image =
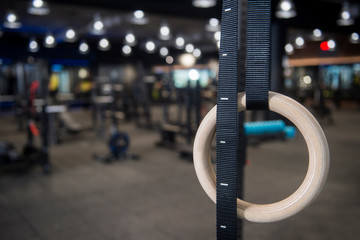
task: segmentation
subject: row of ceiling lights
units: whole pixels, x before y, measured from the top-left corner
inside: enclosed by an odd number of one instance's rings
[[[287,19],[295,17],[297,15],[295,6],[292,0],[280,0],[277,6],[277,9],[275,13],[275,17]],[[354,20],[352,10],[348,1],[344,1],[341,9],[339,14],[339,18],[336,23],[341,26],[348,26],[354,24]],[[46,15],[50,13],[50,9],[47,3],[43,0],[31,0],[28,9],[28,13],[35,15]],[[9,11],[5,19],[4,26],[10,28],[17,28],[21,27],[21,23],[18,20],[17,16],[14,11]],[[131,19],[134,24],[140,24],[140,25],[148,23],[148,19],[145,17],[144,12],[140,11],[134,11],[134,17]],[[204,8],[213,7],[216,5],[216,0],[193,0],[193,6],[198,7]],[[94,20],[94,34],[104,34],[104,26],[99,15],[95,15]],[[170,30],[165,25],[163,29],[166,31]],[[164,36],[169,36],[169,32],[164,32]]]
[[[276,14],[275,12],[276,17],[286,19],[295,17],[297,15],[296,10],[296,8],[292,0],[280,0],[277,6]],[[341,26],[346,26],[353,25],[354,23],[354,19],[351,12],[351,8],[348,2],[349,1],[344,1],[337,21],[337,24]],[[193,0],[192,2],[193,6],[203,8],[208,8],[213,7],[216,5],[217,1],[215,0]]]
[[[189,53],[193,53],[195,57],[201,57],[201,50],[197,48],[196,49],[192,43],[185,44],[185,40],[182,36],[178,36],[175,40],[176,47],[179,49],[185,49],[185,51]],[[128,32],[125,36],[125,44],[123,47],[123,54],[127,55],[131,54],[132,47],[136,45],[136,37],[132,32]],[[50,33],[45,35],[44,42],[44,46],[48,48],[55,47],[56,43],[55,36]],[[76,42],[76,33],[74,29],[70,28],[65,32],[65,42]],[[101,38],[98,43],[98,49],[105,51],[110,49],[110,41],[106,38]],[[154,53],[157,48],[156,43],[150,40],[145,43],[145,48],[148,53]],[[29,51],[33,52],[37,52],[39,49],[39,45],[34,37],[31,37],[29,45]],[[82,41],[79,46],[80,53],[85,54],[89,52],[89,47],[86,41]],[[160,50],[160,55],[165,57],[168,55],[169,51],[167,47],[162,47],[158,50]]]
[[[321,30],[319,29],[314,29],[310,37],[310,40],[315,41],[321,41],[320,46],[319,46],[321,50],[326,51],[332,51],[336,50],[337,46],[336,40],[332,38],[328,39],[327,41],[323,41],[325,38]],[[299,35],[295,38],[293,43],[288,42],[285,46],[285,51],[287,55],[292,55],[295,51],[295,49],[301,49],[305,47],[305,42],[306,44],[304,37]],[[355,32],[351,33],[349,38],[349,42],[353,44],[357,44],[360,43],[360,38],[359,34],[360,33]]]
[[[45,15],[51,13],[48,4],[42,0],[32,0],[28,9],[28,13],[36,15]],[[175,40],[175,45],[177,49],[184,49],[188,53],[192,53],[194,57],[199,58],[202,54],[200,49],[194,47],[192,43],[185,44],[185,40],[183,36],[177,36]],[[137,41],[136,37],[132,31],[126,33],[124,41],[124,45],[122,49],[122,53],[127,56],[132,54],[132,47],[136,45]],[[7,28],[19,28],[23,25],[19,21],[18,15],[11,9],[7,14],[4,21],[3,26]],[[102,35],[106,33],[105,25],[99,14],[95,14],[90,32],[95,35]],[[133,24],[142,25],[146,24],[150,21],[140,9],[133,12],[133,16],[130,20]],[[163,21],[159,29],[159,38],[162,40],[171,40],[171,31],[169,26],[166,21]],[[64,41],[69,42],[76,42],[78,37],[74,28],[68,28],[64,35]],[[46,33],[44,40],[44,46],[48,48],[52,48],[56,46],[56,37],[51,33]],[[208,31],[217,31],[216,35],[220,34],[219,28],[220,28],[218,19],[212,18],[206,27]],[[109,50],[111,46],[109,40],[104,37],[99,40],[97,49],[105,51]],[[31,37],[29,42],[28,49],[29,51],[34,53],[39,50],[40,46],[35,37]],[[154,53],[157,48],[155,41],[150,40],[145,43],[145,50],[149,53]],[[82,54],[87,54],[90,49],[86,41],[82,40],[79,45],[79,52]],[[162,57],[167,57],[169,53],[169,49],[166,47],[159,48],[159,52]],[[218,43],[221,39],[217,39]],[[198,1],[199,4],[202,1]]]
[[[280,0],[275,15],[279,18],[291,18],[296,16],[296,11],[295,6],[291,0]],[[29,14],[42,15],[49,14],[50,10],[48,4],[42,0],[32,0],[28,8]],[[350,25],[354,23],[348,2],[344,2],[340,14],[339,20],[337,21],[339,25]],[[176,48],[181,49],[185,48],[186,52],[193,53],[195,57],[200,57],[201,53],[200,49],[196,48],[190,43],[185,46],[185,39],[181,36],[176,36],[175,43]],[[219,19],[211,18],[205,29],[214,33],[214,38],[219,48],[220,44],[220,28]],[[104,23],[99,14],[95,14],[90,32],[96,35],[102,35],[106,32]],[[130,55],[132,52],[132,47],[137,44],[137,39],[130,30],[125,37],[125,44],[122,49],[123,55]],[[19,28],[21,25],[15,12],[9,11],[5,18],[4,27],[11,28]],[[133,14],[130,22],[140,25],[147,24],[149,21],[142,10],[136,10]],[[170,40],[171,36],[171,31],[169,26],[166,21],[163,21],[159,29],[159,38],[162,40]],[[194,7],[212,7],[216,5],[216,0],[193,0]],[[68,28],[65,33],[65,41],[74,43],[77,39],[77,34],[73,28]],[[49,32],[45,37],[44,44],[45,47],[54,47],[56,44],[56,37]],[[98,44],[98,48],[105,51],[110,49],[110,41],[106,38],[101,38]],[[154,53],[157,48],[155,42],[150,40],[145,43],[145,50],[150,53]],[[36,52],[39,50],[39,45],[33,36],[29,43],[29,51]],[[89,45],[83,40],[79,45],[79,52],[86,55],[89,51]],[[305,43],[304,38],[300,36],[295,39],[295,48],[303,48]],[[322,36],[321,30],[315,29],[313,33],[313,40],[319,40]],[[290,42],[285,47],[286,54],[292,54],[294,51],[294,47]],[[359,40],[359,33],[352,33],[350,41],[356,44]],[[161,47],[159,52],[161,56],[166,57],[170,51],[165,47]],[[335,49],[336,44],[334,40],[329,41],[330,50]]]
[[[349,26],[354,24],[354,17],[357,17],[358,13],[356,14],[355,15],[355,10],[352,9],[348,1],[343,1],[342,5],[337,21],[337,25],[342,26]],[[277,5],[277,9],[275,14],[277,18],[287,19],[295,17],[297,14],[296,12],[296,8],[292,0],[280,0],[279,4]]]
[[[296,10],[294,3],[290,0],[280,0],[275,15],[279,18],[287,19],[295,17],[297,15]],[[349,3],[346,1],[344,1],[337,20],[337,25],[342,26],[349,26],[354,24],[354,17],[351,11]],[[304,37],[299,35],[295,39],[293,43],[287,43],[285,46],[285,51],[287,55],[292,55],[295,51],[295,49],[301,49],[305,47],[305,41]],[[329,39],[329,40],[321,42],[320,49],[324,51],[334,51],[337,46],[335,39]],[[311,40],[316,41],[320,41],[324,39],[321,29],[314,29],[311,36]],[[359,43],[360,41],[358,33],[354,32],[349,37],[350,43]]]

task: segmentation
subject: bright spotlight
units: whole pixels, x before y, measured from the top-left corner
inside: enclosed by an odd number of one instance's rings
[[[194,57],[199,58],[201,55],[202,54],[200,49],[199,48],[195,48],[193,52]]]
[[[180,37],[177,37],[175,41],[177,49],[178,48],[183,48],[185,44],[185,42],[184,38],[179,36]]]
[[[293,54],[294,52],[294,48],[292,44],[290,43],[289,43],[285,45],[285,52],[289,55]]]
[[[79,51],[81,54],[85,54],[88,53],[89,49],[89,48],[88,44],[84,41],[80,43],[79,47]]]
[[[89,74],[88,70],[84,68],[80,68],[78,74],[79,78],[83,79],[87,78]]]
[[[105,51],[110,49],[110,43],[107,38],[102,38],[101,40],[100,38],[99,45],[99,49]]]
[[[130,55],[132,52],[132,48],[128,45],[124,45],[122,49],[123,54],[126,55]]]
[[[193,0],[192,3],[194,7],[203,8],[207,8],[214,7],[216,4],[216,0]]]
[[[216,41],[220,41],[221,37],[221,32],[220,31],[216,31],[214,34],[214,38]]]
[[[148,41],[147,43],[146,41],[145,47],[147,52],[151,53],[154,52],[156,47],[154,42],[152,41]]]
[[[353,43],[359,43],[359,34],[355,32],[353,33],[352,33],[350,37],[350,41]]]
[[[45,47],[51,48],[54,47],[56,42],[55,41],[55,37],[51,34],[50,33],[45,36],[45,40],[44,43]]]
[[[311,84],[312,80],[310,76],[308,75],[304,76],[303,79],[304,83],[308,85],[309,84]]]
[[[169,52],[168,48],[165,47],[161,47],[160,50],[160,54],[162,57],[166,57],[169,53]]]
[[[66,31],[65,36],[66,41],[70,42],[74,42],[76,39],[76,33],[74,29],[70,28]]]
[[[134,12],[134,17],[138,19],[140,19],[144,18],[145,15],[143,11],[141,10],[137,10],[135,11]]]
[[[305,44],[305,41],[303,37],[299,36],[295,39],[295,46],[298,48],[303,48]]]
[[[35,53],[36,52],[39,50],[39,45],[35,38],[31,38],[29,42],[28,50],[31,52]]]
[[[190,80],[195,81],[199,79],[200,77],[200,76],[199,72],[195,69],[191,69],[188,74]]]
[[[194,45],[190,43],[185,46],[185,51],[188,53],[192,53],[194,50]]]
[[[330,51],[335,49],[336,48],[336,44],[335,40],[332,39],[328,40],[328,43],[327,41],[329,49]]]
[[[191,67],[195,64],[196,60],[194,56],[191,54],[188,53],[180,55],[179,60],[180,64],[181,64],[185,67]]]
[[[128,32],[125,37],[125,41],[128,45],[133,46],[136,44],[136,39],[135,35],[131,32]]]
[[[173,57],[171,56],[167,56],[165,60],[167,64],[172,64],[174,61]]]

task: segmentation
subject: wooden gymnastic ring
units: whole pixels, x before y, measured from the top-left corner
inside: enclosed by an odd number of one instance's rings
[[[253,204],[237,198],[237,216],[252,222],[272,222],[281,220],[291,216],[300,211],[312,202],[320,192],[326,180],[330,162],[330,158],[327,140],[322,129],[316,120],[308,110],[294,100],[281,94],[273,92],[269,92],[269,109],[286,117],[295,124],[302,134],[306,142],[309,155],[309,164],[306,176],[298,189],[288,197],[280,201],[267,204]],[[194,164],[196,173],[199,181],[205,191],[212,201],[216,202],[216,176],[211,161],[211,143],[215,135],[216,121],[216,112],[217,106],[214,106],[209,112],[203,120],[197,132],[194,143]],[[244,111],[246,104],[246,95],[243,93],[238,93],[238,111]]]

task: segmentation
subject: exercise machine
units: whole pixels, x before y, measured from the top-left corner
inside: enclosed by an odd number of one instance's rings
[[[46,64],[41,62],[39,62],[22,69],[20,77],[25,77],[26,81],[24,81],[29,91],[26,94],[26,107],[25,111],[26,117],[26,127],[27,141],[21,153],[17,151],[13,144],[6,142],[0,142],[0,165],[7,169],[16,169],[21,168],[25,170],[36,163],[40,164],[44,173],[50,173],[51,169],[49,154],[49,140],[48,136],[49,128],[49,116],[47,102],[47,95],[48,91],[47,86],[47,78],[48,74]],[[40,137],[42,146],[39,148],[35,146],[35,137]],[[36,120],[39,119],[41,129],[39,130],[36,125]],[[35,99],[38,94],[42,99]]]
[[[107,94],[102,96],[98,96],[95,98],[96,104],[96,108],[98,112],[95,114],[100,121],[102,130],[103,129],[105,128],[105,113],[106,107],[110,107],[111,116],[110,133],[110,137],[107,143],[109,152],[106,156],[102,156],[98,154],[94,154],[93,156],[95,159],[105,163],[111,162],[115,160],[121,160],[130,159],[137,160],[140,158],[136,155],[135,155],[129,151],[130,143],[130,137],[128,133],[119,130],[118,125],[118,114],[117,107],[118,99],[120,95],[121,87],[117,85],[114,80],[106,81],[98,82],[97,87],[103,90],[102,91],[94,90],[99,93],[101,92]],[[105,133],[104,130],[98,131],[99,135],[103,137]]]
[[[134,112],[136,124],[138,127],[142,127],[146,128],[151,129],[153,128],[151,112],[149,92],[148,85],[145,81],[145,72],[143,64],[139,61],[137,64],[137,76],[135,79],[133,88],[134,106]]]
[[[160,128],[161,140],[157,145],[166,147],[175,148],[180,151],[181,155],[186,156],[181,153],[190,150],[191,152],[191,145],[195,133],[195,129],[199,126],[201,118],[201,108],[202,104],[201,97],[201,88],[199,79],[199,75],[193,76],[195,70],[198,75],[197,70],[194,69],[190,70],[179,70],[187,73],[188,77],[182,86],[178,86],[174,85],[173,74],[169,73],[165,75],[163,87],[168,94],[166,99],[164,99],[163,114],[163,122]],[[177,118],[175,121],[169,117],[169,109],[172,102],[171,95],[171,91],[176,91]],[[182,137],[184,141],[180,143],[176,141],[177,136]],[[190,146],[187,149],[186,145]]]

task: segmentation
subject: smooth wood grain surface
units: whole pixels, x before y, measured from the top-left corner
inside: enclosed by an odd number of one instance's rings
[[[254,204],[237,198],[237,213],[238,217],[254,222],[272,222],[281,220],[289,217],[299,212],[313,201],[319,194],[326,180],[330,162],[329,150],[327,141],[323,131],[319,124],[309,111],[294,100],[281,94],[273,92],[269,92],[269,109],[280,114],[292,121],[302,134],[306,142],[309,156],[309,162],[306,175],[302,183],[296,191],[286,198],[280,201],[268,204]],[[216,105],[206,116],[203,120],[197,132],[194,143],[194,166],[199,181],[205,191],[212,201],[216,202],[216,176],[211,161],[211,143],[215,135],[216,123]],[[246,95],[243,93],[238,93],[238,111],[244,111],[246,102]]]

